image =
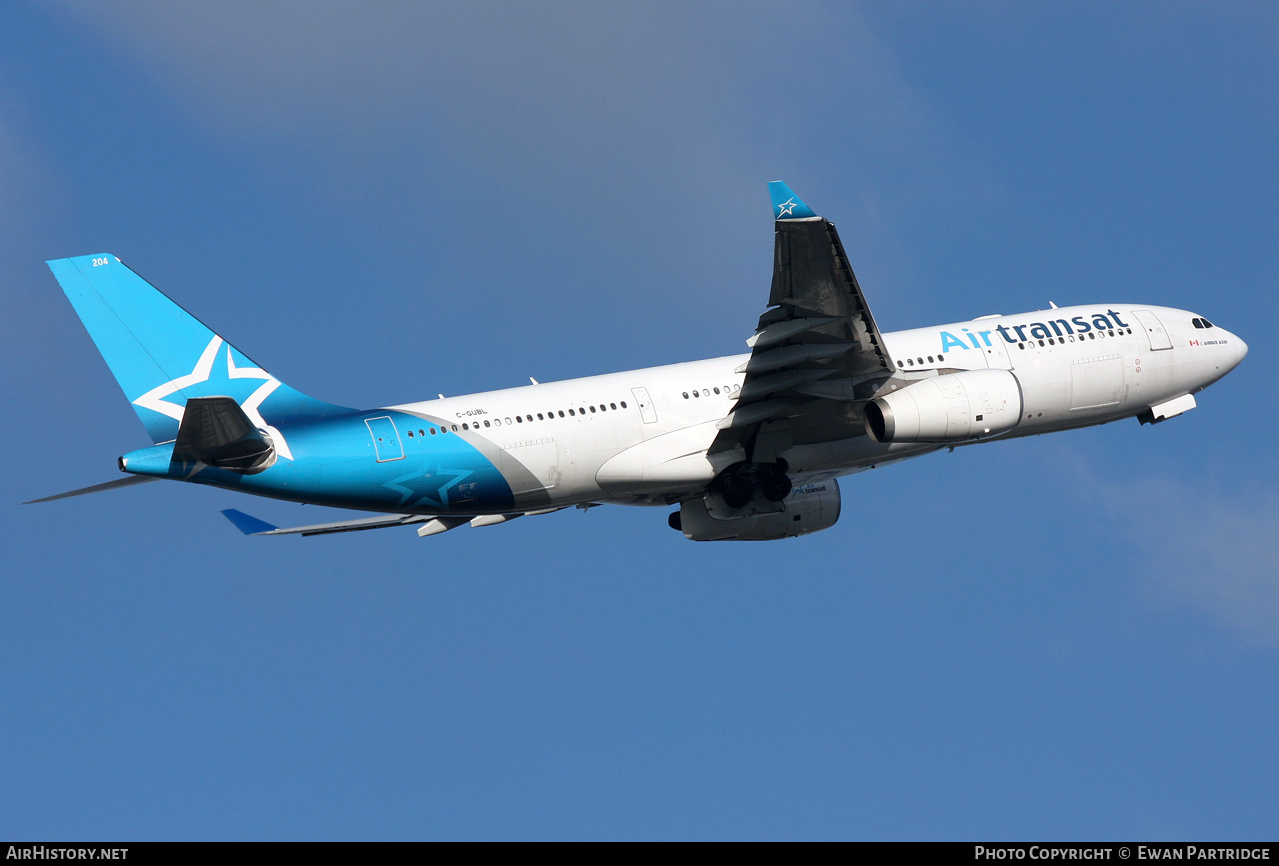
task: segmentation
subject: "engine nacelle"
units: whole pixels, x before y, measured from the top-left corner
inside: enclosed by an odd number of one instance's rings
[[[729,540],[773,540],[804,535],[831,527],[838,519],[841,508],[841,499],[837,481],[831,480],[796,486],[775,512],[727,519],[718,519],[711,516],[703,499],[695,499],[682,503],[680,511],[671,515],[672,526],[681,530],[687,539],[698,541]]]
[[[866,431],[878,443],[943,443],[980,439],[1000,434],[1016,427],[1020,419],[1023,405],[1021,389],[1016,377],[1009,370],[985,369],[959,372],[921,380],[869,402],[864,411]]]

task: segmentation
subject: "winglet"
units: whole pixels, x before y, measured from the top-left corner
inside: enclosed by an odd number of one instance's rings
[[[278,527],[234,509],[226,509],[221,513],[246,535],[253,535],[274,532]]]
[[[782,181],[773,181],[768,184],[770,196],[777,220],[813,218],[817,215]]]

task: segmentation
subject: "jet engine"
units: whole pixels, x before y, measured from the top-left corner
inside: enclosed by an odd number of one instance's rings
[[[731,540],[773,540],[804,535],[831,527],[838,519],[841,508],[840,492],[836,480],[831,480],[796,486],[782,502],[777,503],[778,510],[768,513],[722,519],[712,517],[703,498],[682,502],[680,511],[671,513],[669,521],[672,528],[682,531],[686,538],[696,541]]]
[[[1023,404],[1020,384],[1009,370],[986,369],[958,372],[921,380],[870,401],[864,411],[866,431],[878,443],[941,443],[966,441],[994,436],[1012,429],[1019,423]]]

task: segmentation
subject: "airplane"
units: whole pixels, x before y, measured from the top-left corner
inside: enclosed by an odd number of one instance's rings
[[[745,354],[362,410],[323,402],[288,387],[108,253],[47,262],[154,443],[117,459],[125,478],[33,501],[39,502],[161,479],[191,482],[279,499],[373,512],[376,516],[283,529],[232,508],[222,512],[245,535],[316,535],[410,525],[424,538],[462,526],[484,527],[522,517],[605,504],[671,507],[668,524],[691,540],[770,540],[802,536],[834,526],[842,507],[837,478],[947,448],[1080,428],[1135,417],[1143,424],[1159,423],[1196,407],[1195,395],[1237,366],[1248,352],[1243,340],[1194,312],[1152,305],[1088,304],[884,333],[877,326],[836,230],[781,181],[768,184],[775,218],[774,268],[769,299]]]

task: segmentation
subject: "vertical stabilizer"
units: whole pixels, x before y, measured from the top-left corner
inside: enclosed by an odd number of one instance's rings
[[[348,413],[352,410],[310,398],[280,382],[109,253],[48,261],[47,263],[155,443],[176,440],[188,399],[231,396],[256,426],[272,432],[275,425]],[[285,447],[279,456],[291,459]]]

